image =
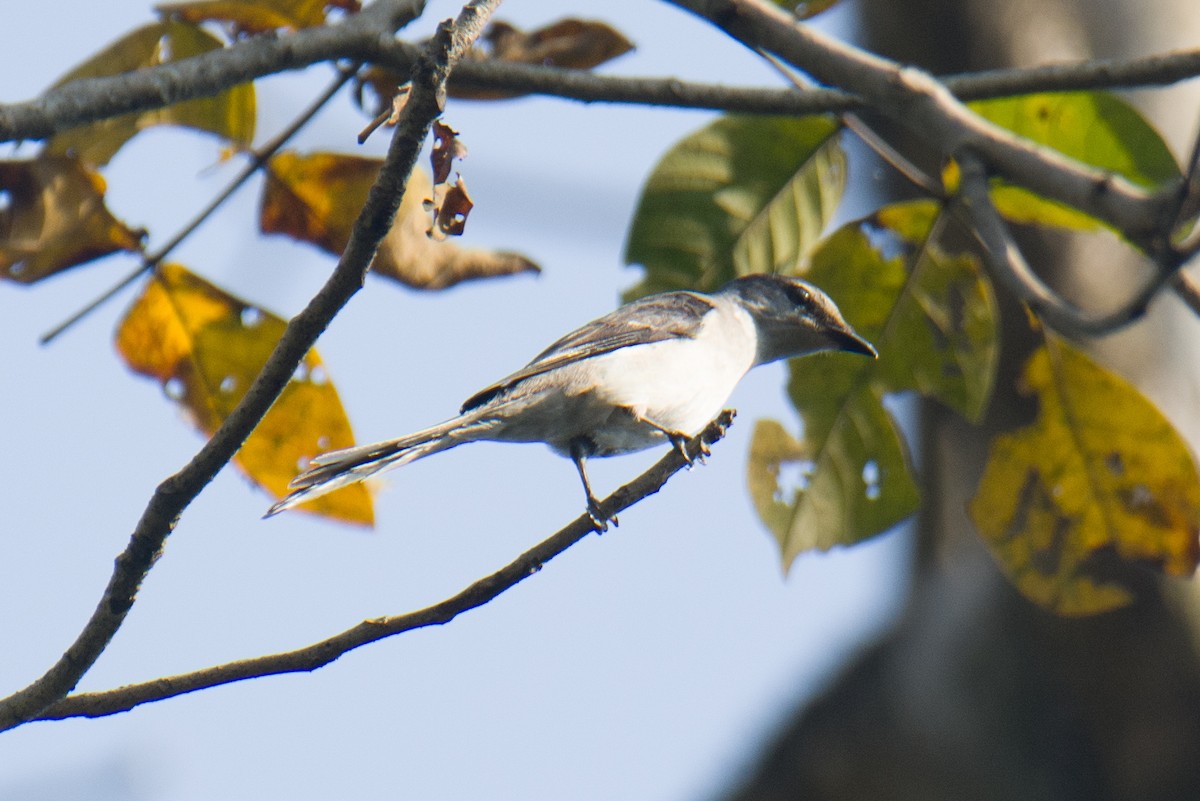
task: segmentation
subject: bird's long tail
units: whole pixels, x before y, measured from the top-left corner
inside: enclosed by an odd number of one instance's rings
[[[311,461],[309,469],[297,476],[289,485],[290,493],[271,507],[263,517],[269,517],[350,484],[362,481],[385,470],[405,464],[477,438],[480,428],[473,416],[468,414],[401,438],[321,454]]]

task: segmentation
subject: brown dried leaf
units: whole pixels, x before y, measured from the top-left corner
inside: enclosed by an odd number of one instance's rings
[[[356,105],[375,119],[394,108],[394,99],[403,86],[409,83],[408,78],[384,67],[373,65],[362,69],[356,76],[353,95]],[[364,89],[369,89],[374,102],[368,103]]]
[[[282,233],[316,245],[338,257],[347,243],[351,228],[382,162],[377,159],[328,153],[299,154],[284,151],[273,158],[267,166],[268,177],[261,207],[260,226],[264,233]],[[392,229],[379,248],[372,271],[417,289],[442,289],[466,280],[540,271],[536,264],[515,253],[463,249],[449,243],[433,241],[426,233],[430,220],[423,204],[433,194],[429,177],[420,170],[414,170]]]
[[[492,59],[509,62],[586,70],[591,69],[634,49],[634,44],[618,31],[603,22],[568,18],[528,33],[504,22],[494,22],[485,34],[486,49],[472,51],[472,57],[479,59]],[[481,100],[512,98],[523,93],[461,86],[452,80],[448,92],[451,97]]]
[[[465,183],[460,176],[454,184],[440,184],[434,187],[435,202],[434,207],[434,224],[427,234],[435,240],[442,241],[451,236],[461,236],[464,232],[467,218],[474,205],[467,192]]]
[[[291,151],[282,151],[269,161],[266,168],[266,181],[260,209],[260,228],[265,233],[281,233],[311,243],[339,257],[348,241],[353,223],[365,202],[367,194],[382,164],[380,159],[321,152],[304,155]]]
[[[458,131],[438,119],[432,124],[433,141],[430,158],[434,185],[446,183],[452,169],[454,159],[462,159],[466,157],[468,152],[466,147],[458,137]]]
[[[490,58],[503,61],[578,69],[591,69],[634,49],[633,43],[612,27],[602,22],[567,18],[530,32],[525,32],[505,22],[494,22],[485,34],[485,41],[490,45]]]
[[[0,197],[7,201],[0,205],[0,277],[27,284],[116,251],[140,251],[145,231],[130,229],[109,211],[104,202],[106,186],[103,178],[72,157],[44,155],[33,161],[0,161]]]
[[[159,381],[168,397],[180,404],[197,428],[210,437],[234,409],[264,365],[287,325],[282,319],[235,298],[178,265],[164,263],[157,271],[117,328],[116,347],[131,369]],[[354,445],[350,423],[316,350],[310,351],[272,408],[235,456],[234,462],[256,483],[277,499],[283,497],[292,478],[318,453]],[[310,502],[299,508],[351,523],[373,525],[373,508],[369,492],[364,485],[352,485]]]

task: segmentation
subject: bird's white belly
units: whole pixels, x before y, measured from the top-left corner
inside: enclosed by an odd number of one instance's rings
[[[668,430],[694,435],[700,432],[721,410],[739,381],[753,365],[757,346],[753,322],[745,312],[733,306],[721,306],[708,317],[695,339],[677,339],[626,348],[589,360],[588,370],[596,380],[596,400],[610,407],[625,409]],[[627,414],[613,414],[589,433],[599,453],[617,453],[643,449],[663,439],[661,433],[649,426],[638,424]]]

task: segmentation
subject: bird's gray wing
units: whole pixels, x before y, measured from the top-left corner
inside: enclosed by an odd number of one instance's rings
[[[487,402],[525,379],[574,363],[626,347],[674,339],[695,337],[705,314],[715,307],[710,298],[695,293],[682,291],[658,294],[631,302],[575,330],[556,341],[524,367],[465,400],[461,411],[466,412]]]

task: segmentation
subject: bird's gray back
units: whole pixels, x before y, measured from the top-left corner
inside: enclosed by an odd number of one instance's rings
[[[631,302],[565,335],[536,356],[528,365],[470,397],[464,402],[461,411],[466,412],[485,404],[530,377],[623,348],[680,338],[694,338],[706,314],[715,307],[713,299],[696,293],[681,291],[654,295]]]

